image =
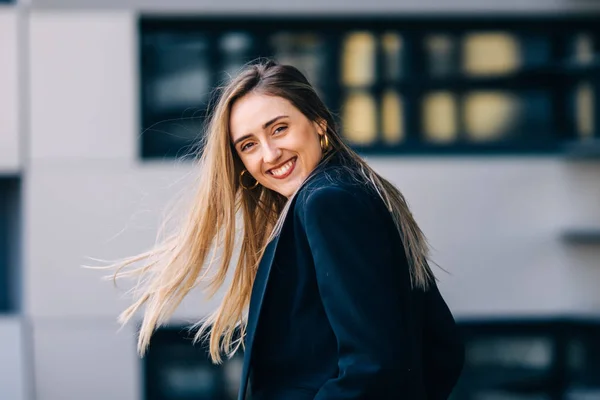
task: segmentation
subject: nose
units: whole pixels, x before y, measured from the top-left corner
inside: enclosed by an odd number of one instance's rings
[[[272,143],[266,143],[263,147],[263,159],[265,163],[273,163],[277,161],[281,156],[282,152],[280,148],[276,145]]]

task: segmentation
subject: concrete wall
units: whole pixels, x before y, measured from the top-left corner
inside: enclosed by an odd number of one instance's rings
[[[20,41],[19,32],[19,15],[17,9],[0,6],[0,114],[0,175],[13,175],[20,169],[19,105],[20,97],[19,88],[19,57],[18,46]]]
[[[27,327],[22,318],[14,316],[0,316],[0,353],[2,357],[0,361],[0,393],[3,399],[18,400],[23,400],[31,398],[31,394],[29,391],[32,387],[32,382],[27,363],[30,361],[30,354],[26,347]]]

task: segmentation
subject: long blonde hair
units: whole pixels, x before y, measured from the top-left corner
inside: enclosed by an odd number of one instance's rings
[[[414,219],[402,194],[390,183],[380,176],[349,147],[340,138],[332,115],[302,73],[293,67],[268,60],[250,64],[228,84],[219,90],[218,100],[209,119],[196,161],[198,174],[191,204],[175,228],[163,234],[154,249],[109,266],[116,268],[115,277],[138,276],[137,299],[118,318],[124,325],[145,305],[138,341],[138,353],[144,355],[154,330],[167,321],[188,293],[200,283],[206,284],[210,296],[214,295],[225,283],[234,253],[236,238],[236,217],[241,211],[242,225],[240,253],[228,287],[218,308],[199,324],[195,339],[200,340],[206,333],[209,337],[209,352],[214,363],[222,362],[222,352],[230,356],[242,345],[246,327],[245,314],[248,306],[256,272],[263,252],[270,239],[280,231],[291,200],[260,185],[250,191],[241,187],[239,178],[244,166],[230,143],[229,120],[231,107],[236,100],[251,92],[256,92],[286,98],[310,120],[324,122],[331,149],[330,154],[336,153],[342,156],[348,169],[357,178],[373,187],[385,203],[398,229],[409,263],[413,287],[426,289],[434,276],[427,262],[428,246],[425,238]],[[215,261],[212,253],[217,248],[222,254],[215,274],[209,277],[207,273]],[[140,263],[131,269],[122,269]]]

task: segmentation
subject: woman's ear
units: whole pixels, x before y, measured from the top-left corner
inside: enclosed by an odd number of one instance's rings
[[[327,130],[327,123],[324,119],[320,119],[314,122],[317,132],[319,135],[323,135],[326,134]]]

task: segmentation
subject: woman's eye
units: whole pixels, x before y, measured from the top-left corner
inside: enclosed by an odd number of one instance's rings
[[[285,130],[286,128],[287,130],[287,126],[281,126],[277,128],[276,128],[274,132],[274,134],[277,134]]]
[[[242,151],[244,151],[250,148],[254,144],[250,142],[251,143],[248,143],[244,144],[241,148]]]

